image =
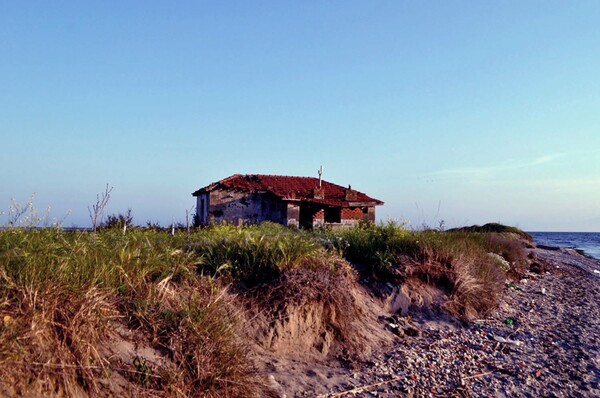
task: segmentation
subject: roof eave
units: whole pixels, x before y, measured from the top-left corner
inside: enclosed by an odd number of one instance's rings
[[[376,206],[383,205],[384,203],[385,202],[377,201],[366,201],[364,202],[348,202],[348,206],[353,207]]]

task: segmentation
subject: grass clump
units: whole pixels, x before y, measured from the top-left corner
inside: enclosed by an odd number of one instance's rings
[[[378,276],[389,276],[395,265],[399,263],[399,256],[408,253],[412,254],[418,251],[418,245],[414,238],[413,234],[400,225],[393,222],[383,224],[365,223],[351,229],[332,231],[322,231],[321,233],[327,244],[337,249],[350,262],[366,266],[368,270]]]
[[[43,289],[35,290],[25,286],[16,286],[5,273],[1,275],[3,287],[1,313],[11,317],[14,321],[0,328],[0,372],[1,376],[0,389],[4,396],[47,396],[56,395],[77,396],[98,393],[100,389],[99,380],[103,379],[109,370],[107,360],[100,355],[96,349],[107,337],[106,323],[117,316],[110,294],[105,290],[93,288],[73,294],[56,286],[48,285]]]
[[[507,272],[509,275],[515,278],[520,278],[527,271],[528,265],[527,254],[524,242],[509,235],[496,233],[491,233],[486,235],[485,246],[489,252],[499,254],[509,265]]]
[[[416,277],[426,282],[443,288],[448,293],[449,298],[445,305],[447,310],[465,320],[471,320],[478,316],[484,316],[497,305],[507,276],[494,260],[487,254],[487,250],[478,237],[469,234],[451,233],[436,231],[424,231],[415,233],[419,249],[415,256],[409,261],[405,271],[408,277]]]
[[[434,230],[408,231],[401,225],[391,222],[385,224],[365,225],[349,230],[343,231],[326,232],[327,239],[350,261],[359,263],[365,266],[365,273],[383,281],[401,282],[414,279],[439,287],[448,294],[447,310],[465,319],[469,319],[487,314],[498,302],[508,274],[519,275],[523,272],[527,264],[526,255],[523,243],[510,234],[494,232],[474,232],[462,229],[446,232]],[[497,260],[487,253],[499,254],[509,265],[509,269],[503,269]],[[496,226],[492,229],[513,232],[512,228]]]
[[[138,360],[138,366],[143,365],[147,369],[140,374],[145,377],[145,382],[151,387],[165,391],[170,395],[195,396],[248,396],[258,395],[260,386],[254,375],[254,368],[247,359],[247,351],[239,340],[239,320],[231,305],[227,300],[226,292],[217,288],[207,279],[188,280],[184,283],[175,283],[168,277],[146,287],[144,291],[138,291],[135,295],[144,297],[143,304],[132,300],[127,300],[128,306],[124,311],[130,318],[130,327],[147,331],[147,339],[153,343],[153,347],[161,352],[174,363],[175,371],[162,368],[155,369]],[[140,373],[137,368],[134,376],[139,377]],[[148,379],[148,374],[157,375]]]
[[[350,359],[357,350],[356,345],[357,334],[353,324],[356,306],[353,300],[352,289],[356,282],[356,277],[350,264],[338,255],[337,251],[325,246],[321,238],[308,231],[287,228],[278,224],[268,222],[258,225],[239,227],[228,225],[215,225],[192,233],[190,248],[199,259],[201,273],[217,278],[221,282],[230,283],[247,313],[249,319],[258,320],[254,326],[248,324],[247,331],[252,339],[267,347],[273,344],[282,344],[299,349],[327,355],[331,341],[328,336],[332,336],[340,350],[346,352],[343,359]],[[309,335],[298,337],[299,342],[287,341],[287,335],[295,333],[300,329]],[[313,345],[300,348],[301,341],[313,341]],[[312,325],[300,327],[296,322],[307,322]],[[270,341],[263,340],[265,335],[276,336]]]
[[[488,223],[482,226],[476,225],[452,229],[448,230],[448,232],[480,233],[508,234],[512,234],[516,235],[525,240],[529,242],[534,241],[531,235],[516,227],[503,225],[498,223]]]
[[[184,251],[188,237],[183,233],[173,236],[164,232],[131,230],[126,233],[116,229],[102,230],[96,233],[68,232],[58,229],[29,230],[12,229],[0,231],[0,314],[4,321],[0,326],[0,390],[4,396],[88,396],[120,394],[110,390],[115,385],[128,389],[125,395],[186,396],[259,395],[259,384],[246,353],[239,345],[236,332],[239,322],[226,299],[226,292],[207,278],[201,278],[195,270],[200,259],[194,252]],[[132,343],[143,342],[160,354],[161,361],[150,362],[143,359],[115,362],[111,349],[117,328],[133,329],[137,336]],[[135,381],[133,385],[114,383],[115,377]]]
[[[274,223],[264,223],[259,225],[250,226],[241,228],[227,225],[218,225],[200,230],[191,236],[193,241],[192,248],[201,259],[203,272],[228,278],[236,282],[241,282],[250,287],[258,284],[275,280],[281,275],[283,271],[301,267],[311,267],[311,264],[317,264],[320,257],[327,256],[325,249],[320,245],[314,237],[307,232],[290,229]]]

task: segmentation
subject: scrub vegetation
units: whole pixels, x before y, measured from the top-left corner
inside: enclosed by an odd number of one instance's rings
[[[252,386],[257,386],[257,380],[236,336],[237,324],[235,314],[224,300],[223,289],[210,278],[199,277],[196,268],[200,258],[193,253],[184,251],[186,237],[182,234],[171,236],[164,232],[131,230],[124,235],[120,229],[111,229],[98,232],[67,232],[60,229],[27,230],[13,229],[0,231],[0,312],[4,318],[0,329],[0,369],[3,395],[22,396],[64,394],[69,396],[92,395],[106,395],[106,390],[130,380],[135,388],[150,394],[159,391],[171,396],[219,395],[226,390],[233,396],[252,391]],[[168,359],[169,365],[151,364],[138,355],[127,364],[110,350],[117,329],[135,333],[133,344],[146,343],[159,354]],[[121,391],[108,391],[118,396]]]
[[[524,232],[515,235],[513,230],[506,232],[464,232],[457,230],[447,232],[434,230],[410,231],[390,221],[390,223],[377,225],[367,224],[358,228],[330,233],[330,239],[349,261],[362,267],[363,273],[370,274],[382,280],[398,283],[409,280],[417,280],[441,288],[449,294],[450,299],[446,304],[446,309],[454,315],[465,320],[470,320],[477,316],[484,316],[495,307],[508,277],[518,278],[525,272],[528,265],[524,241],[520,238]]]
[[[67,231],[58,226],[39,229],[20,225],[14,220],[0,234],[0,396],[181,396],[265,396],[269,390],[267,381],[255,368],[245,331],[252,328],[252,320],[244,316],[244,308],[253,307],[256,313],[274,322],[289,313],[289,308],[317,302],[326,309],[325,327],[340,344],[339,358],[357,358],[353,326],[353,286],[371,280],[397,285],[411,281],[438,287],[447,293],[446,311],[466,321],[483,316],[494,308],[509,276],[522,274],[527,266],[523,240],[516,239],[512,232],[434,231],[410,231],[395,223],[367,224],[348,230],[301,231],[270,223],[240,227],[217,225],[191,231],[121,226],[132,221],[130,213],[94,231]]]

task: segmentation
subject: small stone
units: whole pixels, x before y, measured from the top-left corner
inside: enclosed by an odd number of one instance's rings
[[[412,327],[406,327],[408,328],[404,328],[404,334],[411,337],[417,337],[420,335],[420,331],[416,328]]]

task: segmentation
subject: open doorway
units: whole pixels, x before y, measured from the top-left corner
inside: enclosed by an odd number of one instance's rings
[[[314,216],[319,210],[319,209],[309,205],[301,205],[300,207],[299,224],[301,228],[308,229],[313,229],[313,224]]]

